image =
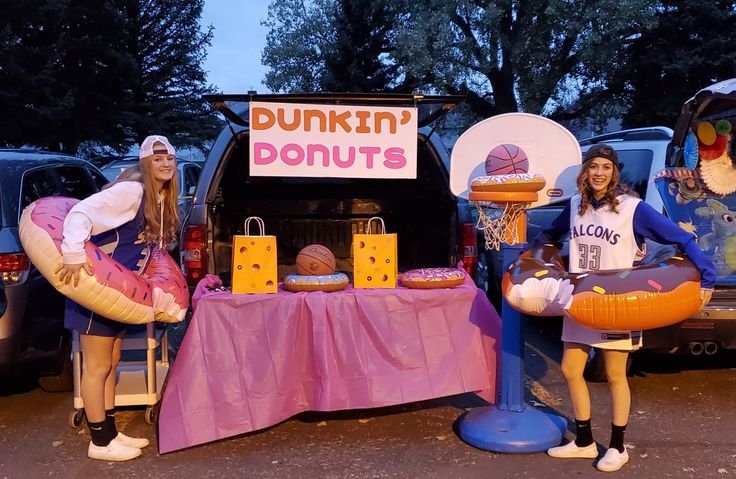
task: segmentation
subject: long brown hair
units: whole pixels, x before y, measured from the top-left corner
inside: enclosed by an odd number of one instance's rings
[[[602,204],[607,204],[612,212],[619,213],[618,209],[619,203],[618,196],[622,194],[634,194],[630,188],[624,184],[620,184],[620,173],[619,166],[613,161],[613,170],[609,184],[605,193],[601,200]],[[594,193],[589,184],[588,179],[588,160],[582,164],[576,180],[579,193],[580,191],[581,199],[578,214],[582,216],[587,210],[591,206]]]
[[[144,194],[144,224],[145,242],[156,245],[159,241],[159,235],[161,230],[159,202],[156,182],[151,172],[153,155],[149,155],[139,161],[138,165],[126,169],[113,181],[104,186],[105,189],[117,183],[124,181],[136,181],[143,184]],[[164,183],[161,192],[163,199],[163,242],[165,247],[176,240],[176,232],[179,224],[178,201],[178,193],[179,189],[176,171],[172,179]]]

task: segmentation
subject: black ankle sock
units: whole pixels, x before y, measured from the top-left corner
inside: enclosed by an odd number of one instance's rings
[[[108,435],[107,429],[105,426],[105,421],[98,422],[94,423],[88,421],[88,426],[91,437],[92,442],[97,446],[106,446],[110,443],[111,439]]]
[[[624,446],[624,436],[626,428],[626,425],[618,426],[612,423],[612,430],[609,448],[613,448],[617,449],[621,453],[623,453],[625,449]]]
[[[575,419],[576,429],[576,437],[575,442],[578,447],[584,447],[589,445],[594,442],[592,434],[591,425],[591,420],[581,420]]]
[[[113,439],[117,436],[118,432],[116,428],[115,419],[115,409],[113,408],[105,411],[105,424],[107,432],[111,441]]]

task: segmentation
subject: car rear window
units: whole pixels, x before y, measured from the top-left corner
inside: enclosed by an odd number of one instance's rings
[[[648,149],[642,149],[640,150],[618,150],[618,152],[621,174],[621,183],[626,184],[636,192],[640,198],[645,199],[650,171],[653,159],[653,151]]]
[[[39,198],[50,196],[65,196],[82,199],[98,191],[98,187],[86,169],[81,166],[60,166],[56,167],[38,169],[27,172],[24,176],[21,194],[22,203],[20,210]]]

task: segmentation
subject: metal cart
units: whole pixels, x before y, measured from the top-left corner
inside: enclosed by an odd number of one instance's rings
[[[128,406],[147,405],[144,418],[146,423],[153,424],[157,416],[157,406],[161,397],[161,390],[169,370],[168,349],[168,336],[166,328],[156,327],[154,323],[149,323],[143,331],[125,335],[122,346],[123,357],[118,365],[116,373],[117,378],[115,400],[115,406]],[[80,344],[79,333],[73,330],[72,343],[72,362],[74,393],[74,409],[69,418],[69,425],[73,428],[78,428],[82,423],[84,416],[84,406],[81,394],[82,354]],[[146,350],[146,361],[124,361],[125,351]]]

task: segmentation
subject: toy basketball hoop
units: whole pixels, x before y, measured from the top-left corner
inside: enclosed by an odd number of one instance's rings
[[[483,232],[487,249],[500,250],[501,243],[514,244],[526,242],[526,211],[532,203],[536,202],[538,197],[538,191],[545,187],[546,181],[542,175],[536,174],[503,174],[478,177],[472,180],[469,196],[470,202],[475,205],[479,213],[479,218],[476,228]]]

